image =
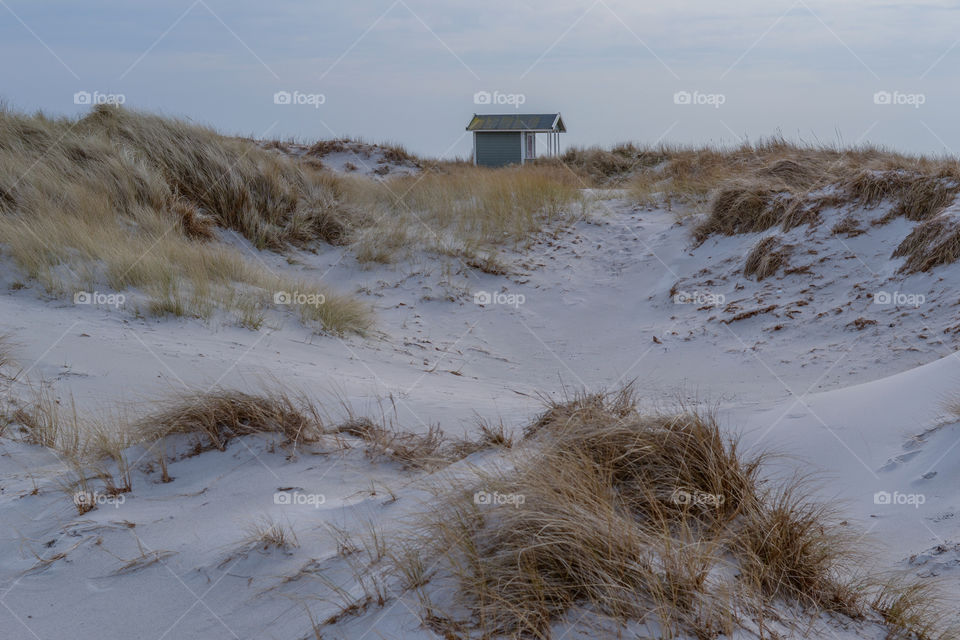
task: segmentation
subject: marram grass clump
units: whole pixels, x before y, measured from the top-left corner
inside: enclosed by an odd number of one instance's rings
[[[896,594],[886,593],[866,570],[859,536],[843,524],[833,509],[811,498],[811,486],[802,479],[771,481],[767,476],[768,454],[742,451],[737,439],[726,435],[711,414],[684,407],[674,412],[641,412],[629,387],[612,394],[580,394],[565,402],[553,402],[527,431],[526,439],[498,469],[478,472],[477,480],[465,488],[462,477],[442,498],[415,542],[426,556],[440,558],[439,574],[457,581],[458,604],[470,611],[468,620],[433,608],[427,612],[441,632],[470,629],[485,637],[550,637],[552,626],[574,609],[591,611],[619,627],[638,622],[666,637],[711,638],[733,634],[759,620],[790,626],[825,612],[929,639],[952,637],[926,598],[903,598],[913,587],[899,587]],[[892,601],[910,608],[899,612]]]

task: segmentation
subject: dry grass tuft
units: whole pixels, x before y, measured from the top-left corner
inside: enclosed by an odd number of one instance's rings
[[[723,520],[753,504],[761,456],[745,461],[740,460],[736,442],[723,437],[718,426],[711,417],[694,413],[641,415],[637,411],[630,386],[615,393],[581,395],[564,405],[552,406],[534,424],[532,431],[545,445],[544,455],[551,460],[569,457],[578,460],[587,460],[599,468],[633,514],[656,519],[673,514],[689,515],[706,506],[702,514]],[[690,506],[678,491],[724,497],[718,504]]]
[[[767,236],[759,241],[750,252],[747,257],[744,269],[744,276],[755,276],[760,281],[775,274],[779,270],[787,265],[787,260],[793,249],[793,245],[784,245],[778,236]]]
[[[701,243],[713,234],[732,235],[765,231],[775,226],[781,226],[785,231],[804,223],[813,224],[818,220],[817,210],[808,206],[805,202],[785,186],[779,187],[759,182],[730,184],[718,190],[713,200],[709,217],[695,228],[693,232],[696,241]]]
[[[354,333],[365,336],[373,324],[373,311],[370,305],[358,299],[346,295],[334,293],[325,287],[316,285],[306,281],[286,281],[275,285],[275,291],[283,291],[292,296],[296,294],[312,295],[312,303],[304,304],[293,304],[296,313],[304,325],[318,330],[324,330],[338,334]]]
[[[9,375],[6,370],[14,361],[13,359],[9,336],[5,334],[0,334],[0,389],[3,389],[3,394],[0,398],[0,437],[2,437],[7,429],[14,421],[15,406],[12,399],[9,394],[9,384],[18,374]]]
[[[425,425],[425,430],[410,431],[396,425],[397,409],[391,396],[389,405],[379,404],[379,416],[377,420],[356,413],[347,402],[340,401],[347,418],[327,432],[337,436],[340,447],[349,448],[358,445],[342,436],[358,439],[367,456],[373,459],[386,459],[400,464],[403,468],[431,472],[448,466],[480,451],[498,448],[509,449],[514,445],[514,439],[502,422],[493,423],[477,418],[475,433],[457,437],[448,437],[438,425]]]
[[[460,165],[429,167],[422,174],[378,182],[357,178],[345,181],[352,202],[373,214],[354,236],[354,245],[360,262],[391,262],[420,250],[455,256],[475,262],[495,253],[497,248],[505,244],[517,244],[549,224],[572,219],[576,214],[572,207],[579,199],[577,178],[561,167],[528,165],[494,170]]]
[[[795,158],[781,157],[762,167],[756,172],[758,176],[770,178],[794,188],[808,189],[817,183],[822,178],[823,168],[802,157]]]
[[[909,220],[916,221],[922,221],[928,219],[953,202],[960,190],[960,177],[951,172],[951,174],[928,176],[922,175],[912,180],[899,195],[899,200],[895,208],[891,212],[891,216],[902,216]]]
[[[894,169],[883,171],[860,171],[840,187],[847,200],[864,207],[875,207],[885,201],[895,202],[886,219],[902,216],[909,220],[916,221],[924,220],[934,215],[951,203],[960,191],[960,175],[954,166],[943,166],[928,169],[929,173],[899,169]]]
[[[216,219],[220,225],[240,232],[259,247],[282,248],[286,243],[304,244],[317,240],[338,241],[350,214],[339,197],[338,184],[332,176],[309,171],[285,156],[268,152],[252,141],[224,137],[212,130],[176,120],[101,105],[79,123],[79,129],[93,136],[102,135],[138,160],[149,170],[156,171],[167,182],[170,189]]]
[[[901,171],[890,171],[860,170],[842,184],[842,190],[846,198],[857,205],[864,207],[874,207],[886,200],[890,200],[901,194],[908,184],[908,175]]]
[[[872,208],[888,203],[889,211],[875,222],[884,223],[898,217],[917,222],[933,222],[960,194],[960,163],[954,158],[909,156],[870,146],[839,148],[793,144],[779,137],[731,148],[621,145],[609,151],[598,149],[570,149],[561,160],[583,180],[598,186],[625,183],[634,200],[645,207],[663,203],[670,209],[676,200],[685,206],[678,215],[707,214],[693,229],[694,241],[701,243],[711,236],[761,232],[778,226],[786,231],[801,225],[819,224],[825,211],[847,207]],[[924,270],[958,259],[956,236],[928,248],[929,240],[937,235],[934,229],[943,225],[942,219],[907,239],[897,255],[912,255],[918,242],[924,248],[904,268],[909,272]],[[859,234],[863,231],[848,218],[834,222],[834,233]]]
[[[542,430],[555,431],[574,421],[582,422],[613,417],[619,421],[636,416],[636,402],[631,385],[628,385],[615,392],[599,392],[595,393],[577,392],[572,397],[559,400],[547,397],[542,398],[546,408],[524,431],[524,438],[533,437]]]
[[[638,147],[632,144],[621,144],[608,151],[598,147],[584,148],[570,148],[560,158],[560,162],[570,167],[587,182],[600,186],[617,186],[623,183],[634,171],[654,166],[666,159],[662,153]],[[542,164],[555,164],[556,160],[549,158],[536,161]]]
[[[808,498],[804,481],[770,485],[762,476],[766,455],[745,456],[734,439],[724,436],[712,416],[685,409],[675,414],[639,412],[629,387],[614,393],[580,394],[563,403],[553,402],[529,429],[525,448],[502,470],[484,473],[468,492],[460,486],[449,493],[426,526],[426,553],[441,555],[445,569],[455,576],[479,634],[549,638],[551,625],[576,606],[585,606],[622,624],[631,619],[660,626],[662,637],[710,638],[733,634],[742,616],[780,621],[794,607],[816,614],[827,612],[858,618],[895,610],[887,596],[875,600],[856,575],[862,559],[851,536],[838,523],[831,510]],[[920,634],[922,628],[915,619],[902,626]]]
[[[63,406],[52,389],[47,385],[41,384],[31,389],[31,399],[24,405],[14,410],[8,421],[17,426],[22,440],[28,443],[54,449],[68,458],[75,458],[83,450],[81,433],[83,428],[72,399],[67,406]]]
[[[215,226],[239,232],[258,247],[280,249],[292,244],[306,246],[318,241],[339,242],[346,238],[357,216],[345,202],[342,186],[335,177],[309,169],[295,160],[262,148],[252,141],[224,137],[208,129],[180,121],[101,105],[79,121],[0,112],[0,244],[21,270],[52,293],[70,298],[78,291],[134,292],[149,313],[210,319],[217,309],[227,310],[241,326],[262,325],[262,313],[282,282],[261,264],[247,259],[239,249],[216,241]],[[333,306],[345,298],[333,296],[327,312],[336,316]]]
[[[14,436],[26,443],[41,446],[51,450],[69,471],[57,480],[71,498],[78,513],[82,514],[97,508],[97,503],[94,499],[93,482],[98,481],[97,493],[115,497],[132,490],[132,468],[125,450],[135,443],[131,433],[126,429],[127,423],[119,416],[99,420],[79,415],[72,399],[61,402],[49,385],[41,384],[30,387],[31,399],[1,419],[0,434],[11,425],[17,430]]]
[[[339,139],[321,140],[316,142],[308,149],[307,154],[321,158],[332,153],[337,153],[346,151],[351,141],[349,138],[337,138]]]
[[[922,582],[907,580],[897,576],[881,581],[880,587],[871,604],[872,608],[880,613],[887,624],[895,630],[887,637],[896,638],[915,638],[919,640],[946,640],[960,636],[960,626],[950,623],[951,616],[944,614],[950,604],[942,598],[937,582]]]
[[[400,463],[404,468],[417,469],[428,469],[446,465],[451,461],[447,449],[447,441],[438,425],[430,425],[426,433],[404,431],[385,424],[377,424],[367,418],[352,418],[339,426],[335,432],[360,438],[369,445],[367,452],[373,458],[384,457]]]
[[[803,481],[792,481],[783,486],[761,494],[758,501],[760,508],[746,510],[735,542],[742,577],[767,597],[798,602],[805,607],[841,613],[856,617],[860,614],[863,603],[857,600],[856,584],[845,581],[844,576],[854,575],[858,564],[864,560],[856,550],[859,536],[833,524],[839,521],[837,514],[828,506],[811,501],[806,496]]]
[[[352,417],[334,429],[335,433],[349,435],[363,440],[367,444],[366,453],[373,458],[386,458],[399,463],[406,469],[433,471],[447,466],[479,451],[490,448],[509,448],[513,446],[513,440],[501,422],[496,427],[482,422],[478,424],[479,435],[475,438],[448,438],[438,425],[429,425],[426,432],[406,431],[393,426],[385,420],[378,424],[367,418]]]
[[[960,259],[960,218],[952,208],[918,224],[893,252],[892,257],[907,257],[900,269],[901,272],[912,273],[928,271],[937,266],[952,263]]]
[[[215,220],[203,214],[198,206],[185,199],[176,199],[171,202],[170,210],[178,219],[180,232],[188,238],[200,240],[212,240],[216,237],[214,232]]]
[[[387,144],[381,146],[384,161],[397,164],[407,162],[416,162],[416,158],[401,145],[397,144]]]
[[[909,156],[870,146],[839,148],[791,143],[782,138],[771,138],[752,144],[746,143],[736,147],[687,147],[663,145],[645,150],[647,154],[658,157],[658,162],[633,173],[633,178],[649,180],[648,174],[655,174],[662,182],[661,186],[664,193],[696,204],[708,195],[735,181],[753,180],[801,195],[833,186],[842,191],[845,199],[869,206],[903,197],[906,189],[916,188],[917,179],[943,180],[946,187],[956,173],[957,165],[955,159]]]
[[[846,235],[848,238],[857,236],[865,233],[865,231],[860,224],[859,220],[852,214],[846,216],[836,223],[834,225],[831,229],[831,233],[839,235],[840,234]]]
[[[0,368],[8,366],[14,362],[12,354],[12,349],[10,336],[6,334],[0,334]]]
[[[482,446],[492,446],[506,448],[512,448],[514,444],[514,438],[507,430],[502,421],[494,425],[481,420],[477,423],[480,430],[480,437],[477,442]]]
[[[246,529],[248,535],[244,541],[244,546],[251,548],[258,548],[265,551],[274,548],[285,550],[299,547],[300,543],[290,525],[278,522],[267,516],[264,516],[249,524]]]
[[[79,512],[84,513],[98,507],[91,497],[95,494],[117,496],[132,490],[135,468],[150,474],[158,466],[161,482],[171,482],[165,437],[174,433],[193,436],[190,450],[182,450],[169,459],[175,460],[213,449],[225,450],[232,439],[257,434],[278,434],[282,438],[271,439],[269,451],[276,444],[288,447],[294,455],[301,445],[318,443],[325,434],[320,408],[303,395],[272,386],[257,394],[231,390],[184,393],[155,403],[156,411],[137,419],[120,409],[101,417],[79,416],[72,401],[59,401],[49,386],[40,385],[35,388],[30,402],[2,415],[0,431],[7,430],[24,442],[49,448],[69,469],[59,480],[66,493],[72,496]],[[138,467],[136,462],[149,456],[151,461]]]
[[[168,406],[141,420],[135,427],[141,440],[153,442],[171,434],[194,434],[204,437],[212,448],[224,450],[231,438],[260,433],[278,433],[284,435],[288,442],[295,444],[316,441],[322,433],[322,426],[316,410],[309,402],[301,398],[295,398],[282,391],[275,391],[267,395],[255,395],[237,391],[216,390],[203,393],[187,394],[170,401]]]

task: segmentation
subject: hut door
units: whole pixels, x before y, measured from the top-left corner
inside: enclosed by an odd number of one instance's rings
[[[535,140],[536,141],[535,133],[525,133],[525,159],[534,159],[536,156]]]

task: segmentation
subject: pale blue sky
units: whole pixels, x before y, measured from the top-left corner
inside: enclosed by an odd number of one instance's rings
[[[777,133],[810,141],[868,141],[914,152],[959,151],[960,3],[824,2],[814,0],[632,2],[623,0],[442,2],[438,0],[317,1],[169,0],[157,2],[0,0],[0,96],[15,108],[62,114],[82,113],[88,106],[75,104],[74,93],[122,94],[128,106],[187,117],[231,133],[310,140],[337,134],[398,142],[421,154],[467,156],[471,144],[463,129],[473,112],[513,111],[511,104],[496,108],[473,104],[477,91],[523,94],[522,111],[562,111],[569,130],[563,145],[608,144],[625,140],[693,143],[730,142]],[[323,95],[323,105],[274,104],[276,91]],[[705,104],[676,104],[676,93],[687,92]],[[875,93],[887,92],[894,104],[876,104]]]

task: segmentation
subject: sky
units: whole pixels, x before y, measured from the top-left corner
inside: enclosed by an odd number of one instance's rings
[[[960,3],[785,0],[692,1],[584,0],[459,2],[435,0],[304,1],[192,0],[122,1],[0,0],[0,98],[14,110],[80,116],[95,102],[122,102],[125,106],[190,119],[229,134],[308,141],[349,135],[373,142],[400,143],[417,154],[437,157],[470,156],[471,140],[464,128],[473,113],[561,112],[569,131],[560,138],[564,148],[626,142],[730,145],[776,135],[803,142],[836,145],[872,143],[907,152],[956,154],[960,149],[960,29]]]

